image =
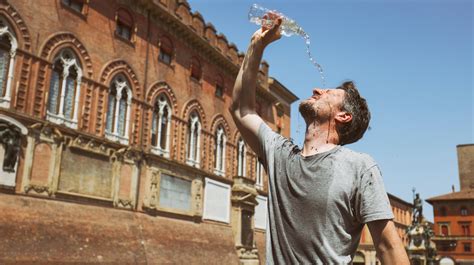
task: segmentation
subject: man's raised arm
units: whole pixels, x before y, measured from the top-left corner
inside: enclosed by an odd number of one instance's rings
[[[264,50],[267,45],[281,37],[279,30],[281,19],[276,17],[272,17],[276,24],[271,28],[263,27],[253,34],[250,44],[235,82],[233,92],[233,101],[230,110],[233,118],[244,140],[253,150],[259,157],[262,157],[258,137],[258,131],[260,126],[263,121],[259,115],[255,111],[257,76]]]

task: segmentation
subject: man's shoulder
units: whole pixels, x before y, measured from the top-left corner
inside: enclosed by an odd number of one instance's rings
[[[343,146],[341,146],[338,151],[337,153],[340,158],[340,160],[344,161],[359,169],[360,170],[368,169],[372,167],[377,165],[377,163],[373,158],[373,157],[368,154],[360,152],[358,152]]]

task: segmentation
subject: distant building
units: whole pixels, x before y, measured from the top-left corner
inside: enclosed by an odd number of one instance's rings
[[[434,228],[435,236],[433,239],[436,244],[441,265],[460,264],[474,264],[474,236],[473,232],[474,214],[474,144],[457,145],[460,184],[461,190],[457,192],[454,191],[450,193],[430,198],[425,201],[433,205],[434,215]]]
[[[388,195],[394,216],[394,223],[398,233],[404,244],[406,247],[408,244],[408,239],[406,235],[406,230],[412,222],[412,218],[413,204],[405,201],[389,193]],[[353,261],[353,265],[371,265],[380,264],[376,256],[376,251],[374,247],[372,238],[369,230],[367,226],[364,226],[361,237],[360,244],[357,251]]]

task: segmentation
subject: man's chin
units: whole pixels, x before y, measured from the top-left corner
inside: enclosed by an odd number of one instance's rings
[[[310,118],[314,118],[316,115],[316,113],[313,107],[313,105],[308,98],[307,100],[301,101],[301,103],[299,105],[299,111],[303,118],[305,119]]]

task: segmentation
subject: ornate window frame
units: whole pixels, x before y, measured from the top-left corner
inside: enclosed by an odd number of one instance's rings
[[[152,116],[152,136],[156,129],[156,145],[153,145],[153,140],[151,147],[151,152],[158,155],[161,155],[168,158],[170,157],[170,132],[172,115],[172,111],[171,106],[166,96],[162,93],[163,94],[158,95],[155,102],[154,109]],[[164,115],[165,109],[167,113],[166,120],[166,132],[162,132],[162,126]],[[161,142],[163,133],[165,133],[165,138],[166,142],[164,148],[160,147],[163,146]]]
[[[79,128],[78,127],[79,99],[81,92],[81,82],[83,74],[82,69],[74,53],[70,49],[66,48],[60,51],[53,61],[53,68],[56,63],[62,64],[62,76],[59,78],[60,84],[58,84],[59,102],[59,108],[57,113],[50,112],[51,94],[52,79],[50,79],[49,93],[46,114],[46,118],[47,120],[57,124],[63,124],[68,127],[75,129]],[[74,92],[72,101],[73,107],[72,119],[65,116],[65,110],[67,87],[67,83],[70,72],[73,67],[76,72],[77,76],[76,76]]]
[[[200,148],[201,128],[201,124],[198,113],[194,110],[189,117],[188,128],[188,146],[189,146],[186,159],[186,163],[191,166],[199,168],[200,166]]]
[[[14,73],[15,62],[16,52],[18,48],[18,42],[12,29],[8,22],[4,18],[0,17],[0,38],[5,37],[5,36],[9,39],[10,45],[10,50],[8,51],[9,55],[8,63],[6,71],[6,78],[4,86],[1,91],[0,96],[0,107],[6,108],[10,108],[11,96],[11,92],[12,84]]]
[[[125,145],[129,143],[129,130],[131,110],[132,90],[130,87],[130,84],[126,77],[122,74],[118,74],[112,79],[111,84],[109,88],[109,93],[111,92],[114,85],[116,90],[115,105],[113,109],[114,113],[110,113],[110,105],[108,102],[107,107],[106,118],[105,120],[106,124],[105,137],[110,140],[118,142]],[[127,98],[125,110],[126,114],[124,116],[124,123],[125,128],[123,134],[120,134],[118,126],[120,121],[119,119],[120,113],[120,102],[125,92],[127,93]],[[107,127],[108,115],[112,115],[113,120],[111,126],[113,126],[110,131]]]
[[[226,140],[227,140],[223,126],[219,126],[216,131],[215,158],[215,167],[214,172],[216,175],[223,176],[225,175],[225,171],[226,151]]]

